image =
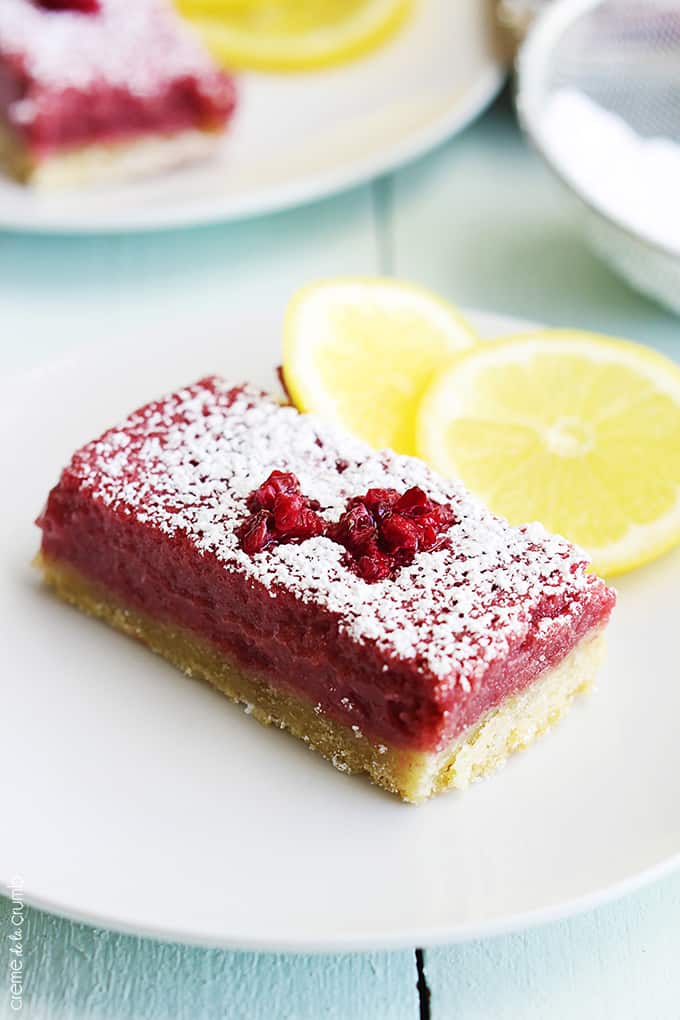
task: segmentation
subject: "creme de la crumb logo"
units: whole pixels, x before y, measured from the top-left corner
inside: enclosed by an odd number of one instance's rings
[[[24,940],[25,910],[24,899],[24,883],[21,876],[14,876],[11,882],[9,894],[9,907],[7,940],[9,947],[8,977],[9,981],[9,1005],[11,1010],[17,1013],[22,1011],[25,975]]]

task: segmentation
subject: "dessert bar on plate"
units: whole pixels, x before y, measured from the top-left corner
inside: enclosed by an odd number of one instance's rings
[[[41,186],[66,186],[119,179],[159,171],[213,152],[235,105],[234,87],[229,76],[217,68],[197,38],[172,9],[167,0],[0,0],[0,165],[15,178]]]
[[[64,470],[39,520],[43,543],[37,560],[45,579],[63,599],[142,641],[190,675],[209,681],[261,721],[286,728],[345,772],[367,772],[374,782],[414,803],[449,787],[462,787],[499,766],[512,751],[524,747],[558,719],[577,693],[591,686],[603,654],[603,632],[614,603],[614,593],[588,570],[584,555],[537,524],[514,528],[493,515],[456,481],[444,481],[416,459],[374,450],[261,392],[210,377],[146,406],[77,452]]]

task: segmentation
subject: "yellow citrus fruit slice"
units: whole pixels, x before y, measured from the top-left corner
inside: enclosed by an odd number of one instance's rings
[[[381,43],[400,27],[410,11],[414,0],[175,0],[180,12],[191,20],[216,58],[230,68],[288,71],[325,67],[362,55]]]
[[[545,329],[484,344],[458,360],[436,380],[422,401],[417,423],[418,453],[441,473],[459,477],[492,508],[513,523],[537,520],[589,551],[596,570],[609,576],[645,563],[680,541],[680,365],[636,343],[575,331]]]
[[[476,334],[456,310],[422,288],[396,280],[377,278],[342,278],[314,283],[297,292],[288,307],[285,320],[283,374],[291,398],[300,410],[313,412],[341,426],[377,448],[390,448],[406,454],[415,454],[415,420],[422,396],[438,372],[460,353],[477,343]]]

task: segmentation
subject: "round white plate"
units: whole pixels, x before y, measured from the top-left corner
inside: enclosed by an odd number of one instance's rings
[[[356,777],[342,775],[287,734],[262,728],[219,694],[187,678],[133,642],[66,607],[44,591],[28,565],[40,538],[32,522],[71,451],[147,399],[213,371],[271,386],[279,347],[279,321],[264,317],[217,323],[211,335],[141,340],[104,358],[99,350],[77,355],[7,384],[1,413],[4,561],[0,582],[2,637],[0,787],[5,819],[0,847],[0,883],[21,879],[28,902],[97,925],[206,945],[297,950],[338,950],[447,942],[521,927],[596,904],[669,869],[680,861],[680,692],[676,643],[679,553],[620,581],[620,603],[611,626],[610,656],[597,693],[577,704],[562,725],[499,774],[462,794],[450,793],[414,809]],[[516,323],[478,319],[489,332],[516,328]]]
[[[359,61],[322,72],[293,75],[239,75],[239,109],[216,160],[122,187],[42,195],[0,178],[0,226],[43,232],[87,232],[156,229],[227,220],[271,211],[320,197],[355,184],[413,159],[466,125],[488,104],[500,87],[504,72],[498,56],[489,4],[473,0],[418,0],[415,16],[390,43]]]

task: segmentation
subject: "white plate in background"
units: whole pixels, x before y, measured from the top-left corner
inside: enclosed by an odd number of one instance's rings
[[[488,104],[501,86],[504,74],[495,39],[490,4],[474,0],[417,0],[414,16],[390,42],[360,60],[329,70],[296,74],[238,74],[239,101],[237,113],[215,160],[124,186],[40,194],[0,177],[0,227],[39,232],[115,232],[177,227],[234,219],[268,212],[322,197],[394,168],[414,158],[462,128]]]

